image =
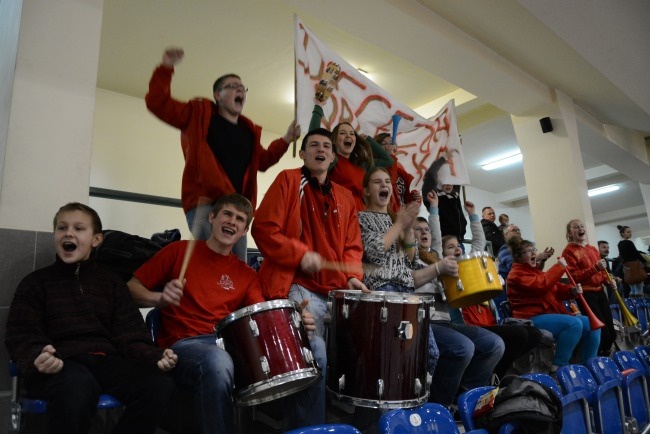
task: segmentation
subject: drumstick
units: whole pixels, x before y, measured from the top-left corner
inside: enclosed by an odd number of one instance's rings
[[[190,239],[187,244],[179,276],[179,280],[181,281],[184,279],[188,264],[193,252],[196,241],[195,239]],[[198,211],[197,209],[200,203],[197,203],[190,231],[193,238],[197,232],[198,226],[198,218],[197,220]]]
[[[196,241],[196,240],[192,239],[188,240],[180,273],[178,278],[181,282],[183,280],[187,269],[188,264],[193,252]]]

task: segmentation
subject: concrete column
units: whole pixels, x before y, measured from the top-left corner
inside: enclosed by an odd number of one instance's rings
[[[590,245],[595,243],[595,227],[590,203],[587,194],[588,189],[579,145],[576,119],[572,100],[556,91],[556,104],[523,116],[511,116],[516,135],[523,157],[523,164],[535,241],[540,249],[551,245],[560,254],[567,242],[565,236],[566,223],[575,218],[581,219],[586,225]],[[551,118],[553,126],[553,132],[542,133],[539,120],[547,116]]]
[[[0,228],[52,231],[51,220],[57,208],[68,201],[88,202],[88,198],[93,112],[94,108],[103,0],[86,0],[82,2],[75,0],[24,0],[20,24],[15,74],[12,83],[3,81],[2,86],[13,86],[0,198]]]

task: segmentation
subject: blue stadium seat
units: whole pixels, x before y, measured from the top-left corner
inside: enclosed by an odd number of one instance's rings
[[[646,376],[650,376],[650,346],[638,346],[634,348],[635,355],[636,353],[637,358],[644,367],[646,372]]]
[[[625,419],[621,394],[620,389],[620,383],[615,381],[611,381],[601,385],[598,384],[589,370],[585,366],[577,365],[567,365],[559,368],[556,374],[561,387],[565,395],[573,393],[581,393],[586,398],[590,408],[593,411],[594,417],[592,424],[595,428],[591,431],[602,433],[618,433],[622,432],[625,425]]]
[[[478,399],[487,393],[495,389],[495,386],[486,386],[482,387],[478,387],[462,393],[458,398],[457,402],[458,406],[458,410],[461,420],[466,432],[468,432],[477,429],[473,415]]]
[[[353,426],[345,424],[320,424],[322,425],[317,425],[299,428],[287,432],[284,434],[324,434],[328,433],[339,434],[361,434],[361,432]]]
[[[441,405],[432,403],[428,403],[419,407],[404,409],[396,409],[382,415],[379,422],[379,434],[448,434],[460,434],[457,425],[448,409]]]
[[[637,420],[638,428],[643,429],[650,424],[650,401],[648,391],[648,383],[645,368],[632,351],[618,351],[613,356],[614,361],[621,374],[622,380],[626,415],[634,417]],[[610,376],[616,376],[613,372]]]

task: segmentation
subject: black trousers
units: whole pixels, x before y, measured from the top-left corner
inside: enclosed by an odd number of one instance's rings
[[[506,373],[516,359],[526,354],[538,345],[542,338],[542,333],[539,328],[533,326],[515,325],[509,325],[486,326],[482,327],[500,336],[505,343],[505,350],[501,359],[494,369],[494,373],[501,379],[506,375]]]
[[[94,355],[87,355],[65,360],[63,369],[55,374],[40,374],[25,379],[25,384],[30,396],[47,400],[47,417],[48,433],[83,434],[90,430],[93,418],[97,412],[97,401],[101,393],[111,394],[124,404],[125,408],[114,432],[122,434],[151,434],[155,432],[158,420],[162,416],[174,390],[175,384],[172,378],[155,367],[145,366],[140,362],[113,355],[104,356]]]
[[[598,351],[598,356],[609,356],[611,352],[611,348],[615,340],[615,333],[609,300],[605,292],[603,291],[585,291],[583,295],[587,303],[597,318],[601,320],[606,325],[601,329],[601,339]],[[583,307],[578,304],[582,313],[585,314]]]

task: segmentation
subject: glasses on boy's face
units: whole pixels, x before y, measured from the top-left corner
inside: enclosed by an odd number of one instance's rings
[[[536,253],[537,251],[537,249],[535,248],[529,248],[531,249],[527,249],[522,252],[522,254],[529,254],[529,255],[533,253]]]
[[[240,90],[244,92],[244,93],[248,92],[248,88],[242,84],[234,83],[230,83],[225,85],[221,88],[223,89],[236,90],[234,91]]]

